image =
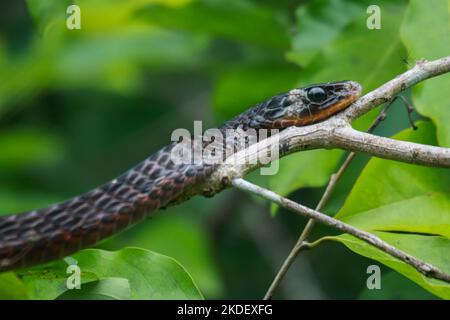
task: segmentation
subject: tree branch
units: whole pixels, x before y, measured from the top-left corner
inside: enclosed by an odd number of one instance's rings
[[[391,246],[375,236],[329,217],[323,214],[281,197],[270,191],[249,184],[240,178],[249,172],[261,167],[260,159],[267,156],[267,151],[280,147],[280,157],[299,151],[322,148],[339,148],[351,151],[365,152],[374,156],[420,165],[450,168],[450,149],[396,140],[357,131],[351,127],[351,122],[381,104],[390,101],[400,92],[421,81],[450,71],[450,56],[430,62],[420,61],[410,70],[402,74],[362,97],[347,109],[325,121],[308,126],[288,128],[231,156],[215,170],[211,176],[202,183],[179,198],[177,202],[182,201],[196,194],[212,195],[231,185],[244,190],[257,194],[277,203],[282,206],[289,209],[353,235],[413,266],[423,274],[450,282],[450,276],[432,266],[409,255]],[[299,251],[304,243],[305,235],[299,245]],[[308,233],[312,226],[312,221],[306,229]]]
[[[450,56],[432,61],[419,60],[413,68],[400,75],[367,94],[361,98],[348,108],[341,114],[349,122],[361,116],[377,106],[390,100],[400,92],[424,80],[446,73],[450,72]]]
[[[297,241],[284,261],[281,267],[277,273],[265,295],[263,300],[268,300],[272,298],[288,271],[300,252],[304,249],[309,248],[309,246],[306,241],[315,225],[315,220],[310,218],[302,231]],[[357,154],[354,152],[350,152],[336,173],[333,173],[330,178],[325,191],[322,196],[315,210],[320,211],[327,203],[337,184],[337,182],[343,175]],[[372,133],[375,129],[387,116],[387,111],[395,100],[393,97],[386,105],[370,126],[367,132]]]
[[[279,286],[290,267],[300,252],[305,248],[306,239],[310,235],[315,223],[315,219],[309,219],[293,248],[292,248],[272,282],[264,297],[265,300],[271,299]],[[332,175],[324,193],[316,208],[319,212],[330,196],[337,182],[353,159],[356,152],[351,152],[339,169],[338,172]],[[371,133],[378,124],[385,119],[387,110],[391,105],[395,98],[399,97],[405,100],[402,96],[395,96],[397,88],[403,88],[401,83],[399,87],[395,82],[407,81],[403,75],[393,80],[394,84],[390,100],[375,120],[367,131]],[[437,62],[437,68],[434,62],[431,65],[436,69],[432,70],[426,68],[428,73],[442,73],[448,70],[448,65],[445,59]],[[368,101],[376,102],[379,95],[377,92],[381,91],[384,95],[383,91],[393,85],[392,81],[382,87],[365,96]],[[355,110],[350,109],[346,111],[349,121],[359,113],[358,108],[352,106]],[[418,156],[421,158],[427,158],[432,160],[435,155],[431,152],[427,154],[423,153]],[[411,154],[411,157],[416,157],[415,149],[407,149],[406,154]],[[385,144],[371,144],[377,149]],[[409,113],[412,108],[406,100]],[[420,80],[419,77],[413,77],[417,83]],[[420,69],[420,63],[415,67]],[[426,74],[422,72],[421,74],[422,78]],[[372,106],[368,102],[367,106]],[[415,128],[413,123],[410,124]]]
[[[308,126],[288,128],[274,135],[232,155],[214,171],[214,173],[194,190],[183,196],[180,201],[197,194],[213,195],[228,186],[230,181],[236,178],[240,178],[261,166],[259,159],[267,156],[267,151],[275,147],[280,147],[280,157],[299,151],[322,148],[339,148],[351,151],[365,152],[374,156],[409,163],[429,166],[450,168],[450,148],[432,146],[396,140],[358,131],[352,128],[350,122],[356,118],[361,116],[382,103],[390,101],[396,94],[412,85],[424,80],[450,71],[450,56],[430,62],[422,61],[417,63],[415,67],[362,97],[347,109],[325,121]]]
[[[390,245],[374,235],[333,218],[283,197],[267,189],[260,187],[242,179],[235,179],[230,183],[235,187],[239,189],[253,194],[275,203],[289,210],[308,218],[314,219],[324,224],[349,234],[381,250],[411,266],[424,275],[450,283],[450,275],[444,272],[432,265],[416,258],[403,251],[396,248]]]
[[[428,166],[443,167],[450,168],[450,148],[444,148],[396,140],[358,131],[350,127],[341,127],[333,131],[331,140],[333,145],[348,150],[365,152],[377,157],[405,162],[410,163]]]

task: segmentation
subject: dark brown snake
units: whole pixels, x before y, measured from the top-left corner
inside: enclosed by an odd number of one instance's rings
[[[176,164],[170,159],[171,151],[178,142],[173,142],[155,153],[141,163],[115,179],[93,190],[64,202],[41,209],[19,214],[0,217],[0,272],[35,265],[64,257],[81,249],[94,245],[99,241],[147,217],[150,213],[175,201],[180,195],[205,179],[214,171],[215,166],[211,164]],[[303,126],[324,120],[347,107],[359,97],[361,88],[358,83],[351,81],[319,84],[293,90],[273,97],[268,100],[253,107],[222,125],[219,129],[223,132],[227,129],[284,129],[291,126]]]

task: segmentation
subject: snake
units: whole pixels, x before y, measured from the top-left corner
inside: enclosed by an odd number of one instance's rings
[[[173,141],[137,165],[114,179],[92,190],[62,202],[41,209],[15,214],[0,216],[0,272],[25,268],[63,258],[85,248],[93,246],[100,241],[139,222],[148,217],[154,212],[176,201],[184,193],[205,181],[216,169],[218,165],[206,163],[178,163],[172,159],[171,152],[181,142]],[[361,87],[356,81],[338,81],[309,85],[276,95],[250,108],[216,128],[224,133],[227,129],[274,129],[283,130],[292,126],[307,126],[329,118],[350,106],[360,96]]]

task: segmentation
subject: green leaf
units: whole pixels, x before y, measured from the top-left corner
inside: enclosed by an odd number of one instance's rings
[[[399,190],[404,194],[396,193],[404,199],[389,199],[394,202],[387,204],[382,204],[378,201],[379,207],[348,215],[337,215],[337,217],[351,224],[367,230],[392,231],[396,231],[440,235],[450,237],[450,194],[446,193],[422,191],[425,193],[415,196],[405,194],[409,191],[404,190]],[[375,200],[374,198],[366,200],[367,202]],[[343,207],[348,209],[352,206],[351,205]],[[383,196],[375,193],[375,197]],[[358,193],[361,197],[363,193]],[[354,194],[357,194],[356,189]]]
[[[257,5],[245,0],[239,1],[216,1],[198,0],[189,2],[186,5],[174,8],[163,4],[153,4],[137,11],[138,16],[153,25],[189,30],[254,43],[276,48],[288,48],[289,42],[287,30],[279,16],[272,11],[260,5]]]
[[[430,236],[423,236],[411,234],[403,234],[371,231],[383,240],[406,252],[439,268],[446,273],[450,273],[450,239],[442,237]],[[351,250],[358,254],[378,261],[402,274],[433,294],[444,299],[450,299],[450,284],[435,279],[429,278],[423,275],[410,266],[377,249],[372,246],[349,235],[342,235],[330,238],[330,240],[338,241],[342,243]]]
[[[381,273],[381,289],[379,290],[368,289],[367,287],[363,289],[358,299],[363,300],[372,300],[376,299],[383,300],[433,300],[437,298],[397,272],[390,271]]]
[[[8,272],[0,274],[0,300],[17,300],[28,299],[26,287],[22,281],[12,272]]]
[[[432,0],[427,2],[416,0],[411,0],[405,20],[402,26],[402,39],[409,52],[410,57],[414,60],[423,59],[431,60],[443,57],[448,56],[450,52],[450,1],[446,0]],[[450,128],[448,124],[450,121],[450,92],[448,89],[450,86],[450,76],[444,75],[435,79],[427,80],[413,90],[413,104],[420,113],[432,119],[436,125],[439,144],[445,146],[450,146]]]
[[[81,270],[81,287],[87,283],[108,278],[122,278],[128,280],[131,293],[131,299],[202,299],[202,295],[198,290],[192,279],[183,267],[173,259],[166,256],[139,248],[125,248],[118,251],[112,252],[95,249],[82,250],[73,256]],[[32,299],[53,299],[67,291],[66,282],[69,275],[66,272],[67,264],[62,260],[49,265],[34,268],[24,271],[21,275],[28,288],[28,293]]]
[[[184,205],[182,214],[176,214],[179,207],[171,208],[172,213],[168,215],[163,215],[155,219],[144,221],[129,231],[120,234],[102,244],[100,248],[111,250],[117,248],[121,248],[128,245],[159,252],[165,255],[172,257],[181,263],[190,273],[203,294],[207,297],[216,297],[221,295],[223,289],[218,268],[213,258],[213,248],[210,247],[210,243],[205,229],[199,222],[187,217],[189,212],[186,212],[186,207]],[[174,241],[166,237],[171,234],[178,235]]]
[[[372,216],[371,210],[384,210],[383,207],[397,205],[405,205],[409,202],[404,200],[425,201],[430,200],[434,205],[438,206],[443,197],[436,194],[442,194],[446,195],[449,191],[450,171],[447,169],[432,168],[376,158],[372,158],[363,171],[354,186],[343,207],[335,217],[347,221],[350,219],[357,219],[357,216],[363,213]],[[395,139],[403,140],[432,145],[436,145],[435,131],[433,125],[428,122],[420,122],[418,125],[419,129],[415,131],[410,129],[404,131],[393,137]],[[447,214],[442,214],[442,219],[449,219]],[[413,212],[409,212],[410,217],[417,213]],[[415,222],[406,220],[408,225]],[[428,219],[431,224],[433,219]]]
[[[401,28],[401,38],[408,50],[409,57],[413,59],[425,59],[432,60],[447,56],[450,49],[450,41],[446,41],[450,38],[450,0],[429,0],[425,2],[418,0],[410,0],[407,12]],[[422,32],[425,28],[426,32]],[[420,37],[416,36],[420,33]]]
[[[69,290],[65,292],[56,299],[60,300],[127,300],[131,299],[131,292],[129,282],[127,279],[119,278],[105,278],[105,279],[84,284],[80,289],[75,289]]]
[[[450,193],[450,170],[425,167],[381,159],[372,158],[364,169],[354,186],[344,205],[335,218],[375,234],[394,246],[407,252],[416,257],[432,264],[447,272],[450,271]],[[364,256],[377,260],[396,270],[432,293],[444,298],[450,297],[450,285],[424,276],[408,265],[386,254],[362,241],[347,235],[343,235],[336,237],[326,237],[343,243],[353,251]],[[408,129],[393,137],[397,139],[432,145],[436,144],[435,132],[434,127],[430,122],[420,122],[417,131]]]

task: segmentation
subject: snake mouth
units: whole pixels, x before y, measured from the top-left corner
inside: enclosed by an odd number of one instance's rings
[[[306,104],[307,110],[310,113],[316,113],[319,117],[321,113],[325,116],[334,114],[343,109],[347,107],[351,104],[358,99],[361,93],[361,85],[358,83],[353,81],[344,82],[335,84],[331,84],[326,87],[328,92],[328,98],[324,101],[320,103],[312,103]]]
[[[356,96],[357,99],[361,94],[362,89],[361,85],[357,82],[353,81],[348,81],[347,83],[346,81],[346,86],[349,93]]]
[[[342,105],[340,109],[335,112],[337,112],[349,106],[359,98],[361,94],[362,90],[362,88],[360,84],[354,81],[349,81],[347,82],[346,82],[344,87],[345,87],[344,92],[346,92],[344,98],[341,99],[340,103],[342,103]],[[336,106],[330,108],[330,109],[337,108]]]
[[[313,102],[303,98],[303,102],[296,114],[273,121],[275,126],[281,128],[285,128],[289,126],[303,126],[319,122],[324,120],[347,108],[360,97],[362,89],[361,85],[354,81],[342,81],[337,82],[314,85],[304,88],[307,93],[309,89],[319,87],[327,92],[327,96],[326,99],[320,102]]]

